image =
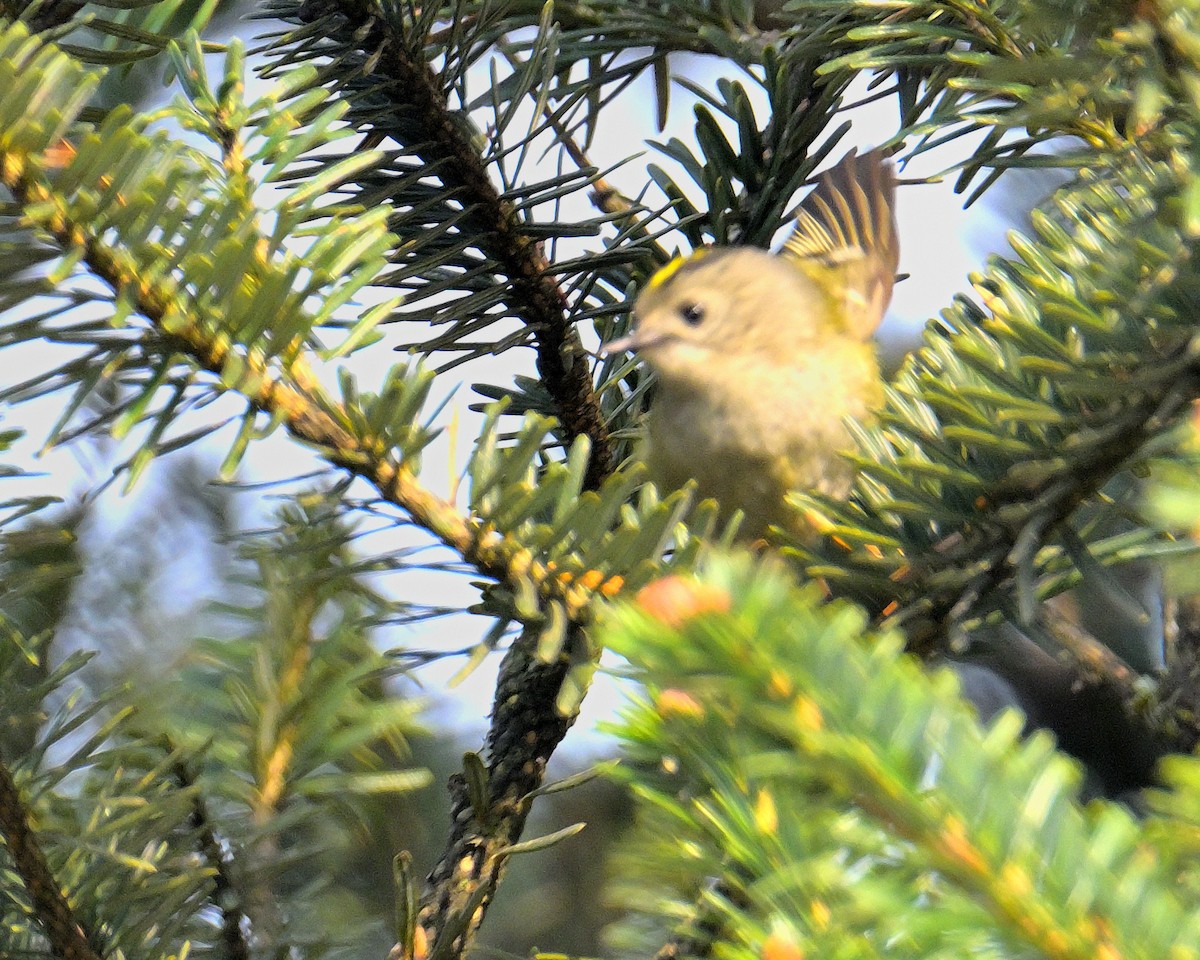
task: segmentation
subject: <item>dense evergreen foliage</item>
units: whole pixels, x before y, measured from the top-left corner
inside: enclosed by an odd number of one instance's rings
[[[628,908],[606,947],[641,956],[1186,958],[1200,956],[1200,869],[1192,858],[1200,794],[1196,615],[1186,597],[1200,495],[1191,411],[1200,393],[1200,269],[1200,6],[1190,0],[685,0],[457,0],[273,0],[247,5],[258,48],[215,42],[217,2],[0,0],[0,394],[17,428],[31,400],[58,404],[46,448],[110,437],[122,444],[115,479],[132,487],[157,460],[214,437],[227,441],[222,481],[260,444],[290,443],[312,451],[321,468],[284,486],[269,528],[242,534],[211,504],[211,527],[238,541],[222,601],[183,642],[152,644],[129,686],[61,645],[87,505],[17,496],[0,503],[0,955],[17,957],[378,956],[447,960],[475,946],[511,857],[595,841],[572,826],[537,837],[525,829],[607,645],[640,684],[617,730],[637,818],[610,877],[593,851],[577,903],[555,904],[567,925],[607,896]],[[595,358],[589,349],[628,330],[628,296],[675,252],[708,243],[770,245],[810,180],[844,149],[847,91],[865,76],[896,122],[874,136],[904,156],[942,151],[972,200],[1013,167],[1061,167],[1069,178],[928,329],[891,384],[880,422],[858,428],[860,477],[848,502],[794,494],[821,536],[746,551],[689,492],[648,487],[632,442],[654,383],[631,358]],[[429,864],[399,855],[410,792],[432,779],[404,750],[419,720],[394,680],[425,660],[386,628],[434,614],[407,577],[432,566],[471,576],[482,635],[467,660],[501,659],[485,744],[464,756]],[[587,156],[617,97],[648,74],[664,119],[678,83],[699,96],[691,142],[672,139],[622,167],[624,193]],[[531,374],[473,386],[488,403],[460,491],[420,462],[438,433],[429,399],[479,359],[511,353]],[[966,687],[986,676],[1043,731],[1007,712],[983,729],[939,662],[952,658]],[[1112,568],[1167,563],[1175,590],[1164,629]],[[1126,624],[1071,616],[1057,596],[1071,589],[1133,611]],[[385,545],[358,532],[410,526],[451,556]],[[674,75],[681,53],[712,57],[725,77],[709,89]],[[175,96],[162,108],[113,105],[132,76]],[[409,350],[374,383],[359,360]]]

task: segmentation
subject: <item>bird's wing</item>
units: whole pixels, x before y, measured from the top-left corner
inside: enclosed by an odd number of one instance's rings
[[[899,256],[898,236],[894,212],[895,178],[893,165],[878,148],[858,156],[853,149],[821,177],[800,206],[793,231],[780,254],[795,260],[801,268],[820,279],[841,307],[847,331],[863,339],[869,338],[882,319],[891,298]]]

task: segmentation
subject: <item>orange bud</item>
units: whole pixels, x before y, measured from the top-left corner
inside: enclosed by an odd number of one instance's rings
[[[724,591],[717,587],[701,583],[693,579],[679,576],[668,576],[652,582],[637,592],[636,601],[645,612],[666,625],[677,628],[696,615],[711,612],[727,612],[731,606],[731,597]]]
[[[424,927],[418,923],[415,927],[414,933],[413,954],[413,960],[426,960],[429,953],[428,936]]]
[[[776,929],[763,942],[761,954],[762,960],[804,960],[804,952],[791,933],[787,931]]]
[[[611,598],[617,595],[623,589],[624,583],[624,578],[618,575],[614,575],[607,580],[600,588],[600,593],[607,598]]]

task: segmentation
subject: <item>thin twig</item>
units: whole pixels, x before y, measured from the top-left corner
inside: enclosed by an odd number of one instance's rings
[[[602,177],[598,177],[592,183],[592,199],[598,209],[609,214],[633,216],[636,206],[615,187]],[[554,131],[559,142],[578,168],[585,169],[594,167],[585,153],[566,128],[557,118],[551,115],[547,109],[545,116]]]
[[[1131,702],[1137,695],[1138,674],[1107,647],[1081,627],[1061,616],[1047,616],[1043,625],[1058,644],[1078,666],[1080,674],[1094,682],[1106,684],[1119,692],[1123,702]]]

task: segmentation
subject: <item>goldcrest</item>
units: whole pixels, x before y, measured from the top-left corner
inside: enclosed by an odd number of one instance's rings
[[[647,419],[646,457],[652,479],[665,491],[695,480],[700,497],[718,500],[725,518],[742,511],[741,537],[761,538],[772,525],[805,534],[803,521],[785,502],[789,490],[815,491],[836,497],[848,496],[855,470],[843,454],[853,447],[846,420],[867,421],[883,401],[883,385],[872,337],[890,301],[899,257],[894,211],[895,178],[892,166],[878,150],[859,155],[852,151],[822,177],[800,207],[792,233],[778,254],[747,247],[707,248],[668,264],[652,277],[635,302],[631,335],[606,345],[605,353],[634,350],[658,376]]]

